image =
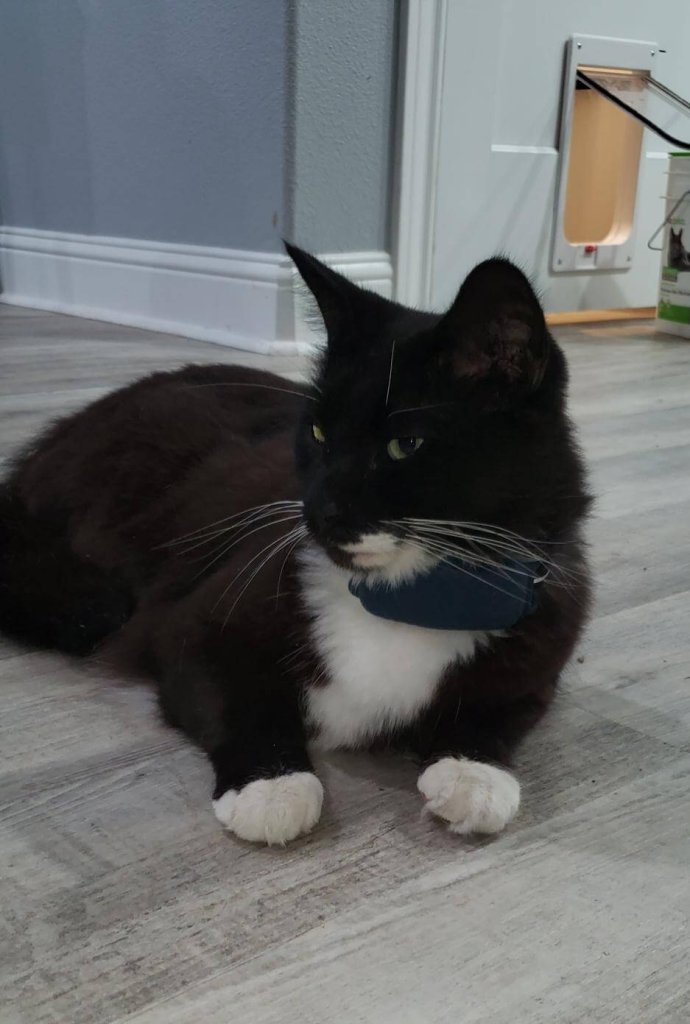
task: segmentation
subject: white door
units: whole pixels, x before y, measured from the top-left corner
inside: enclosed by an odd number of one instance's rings
[[[635,242],[631,269],[590,273],[552,274],[550,268],[554,201],[558,167],[558,135],[565,43],[574,33],[653,41],[665,52],[658,55],[655,76],[682,96],[690,96],[690,1],[604,0],[439,0],[444,22],[437,44],[438,68],[436,157],[426,189],[429,224],[425,294],[415,296],[435,308],[444,308],[456,291],[459,281],[479,259],[501,252],[518,261],[541,290],[547,310],[565,310],[652,306],[656,301],[660,255],[648,249],[646,241],[663,218],[668,146],[650,132],[645,131],[635,222]],[[422,17],[435,4],[430,0],[420,0]]]

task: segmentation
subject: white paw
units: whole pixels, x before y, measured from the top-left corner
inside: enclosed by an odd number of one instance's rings
[[[310,831],[319,820],[323,798],[323,787],[318,778],[310,772],[297,772],[268,779],[260,779],[247,784],[240,791],[230,790],[213,802],[214,813],[221,823],[240,838],[254,842],[283,845],[298,836]]]
[[[463,834],[477,833],[492,834],[500,832],[514,817],[518,810],[520,801],[520,785],[508,771],[478,761],[446,757],[429,766],[418,779],[418,788],[427,802],[426,809],[449,822],[451,831]]]

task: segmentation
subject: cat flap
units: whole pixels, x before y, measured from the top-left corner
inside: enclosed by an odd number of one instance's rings
[[[690,103],[645,71],[624,68],[596,67],[581,65],[577,67],[576,88],[593,90],[653,131],[665,141],[685,151],[690,150]]]
[[[535,391],[541,382],[548,360],[550,341],[541,306],[526,276],[507,259],[495,258],[479,264],[464,281],[454,302],[439,325],[443,349],[442,361],[450,365],[457,375],[477,379],[491,376]]]

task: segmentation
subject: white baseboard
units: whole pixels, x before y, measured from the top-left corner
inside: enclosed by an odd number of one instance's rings
[[[0,301],[148,329],[262,353],[294,353],[310,350],[319,341],[305,321],[303,293],[295,286],[297,275],[288,257],[280,253],[266,253],[62,233],[4,226],[0,231]],[[319,258],[360,285],[390,297],[392,291],[391,259],[385,251],[324,255]]]

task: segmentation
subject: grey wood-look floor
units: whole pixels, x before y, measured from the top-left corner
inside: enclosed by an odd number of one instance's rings
[[[518,760],[525,801],[519,819],[496,841],[463,841],[421,815],[412,766],[393,761],[338,755],[319,766],[330,796],[316,832],[284,850],[253,848],[224,835],[209,811],[210,773],[202,757],[159,723],[146,689],[101,677],[97,668],[4,643],[0,648],[0,942],[0,1023],[5,1024],[228,1024],[361,1022],[417,1024],[688,1024],[690,1005],[690,343],[657,336],[643,323],[560,331],[572,367],[572,407],[590,463],[598,502],[590,540],[599,584],[596,615],[555,710],[527,742]],[[49,420],[140,374],[191,360],[265,362],[227,349],[110,325],[0,306],[0,455],[5,457]],[[302,370],[297,360],[273,361],[270,365],[294,376]]]

